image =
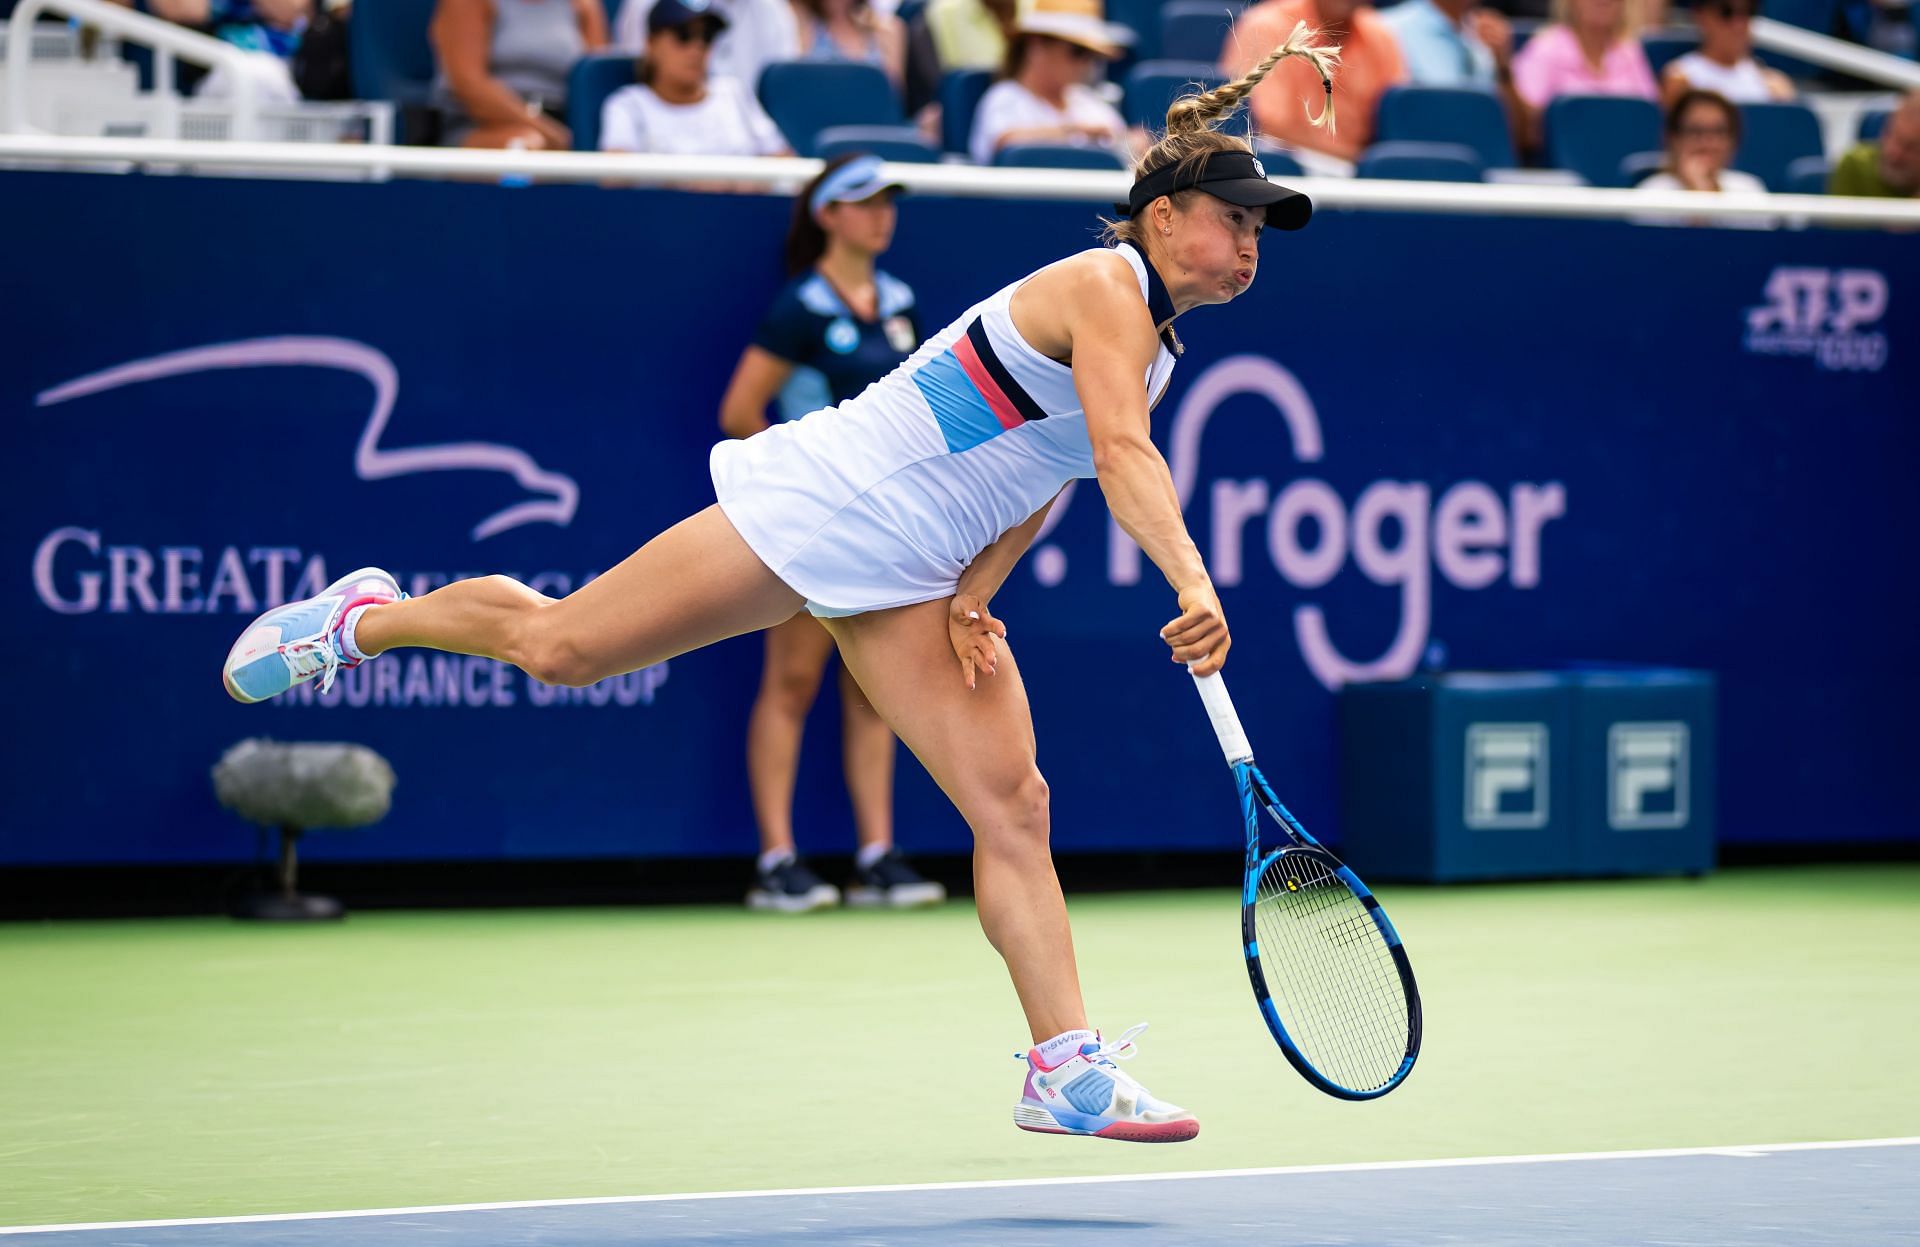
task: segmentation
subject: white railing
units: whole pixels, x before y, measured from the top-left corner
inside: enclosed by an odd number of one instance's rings
[[[181,117],[180,98],[175,89],[175,59],[211,69],[224,68],[233,87],[234,136],[244,139],[257,137],[260,104],[248,65],[249,54],[227,43],[103,0],[20,0],[8,23],[6,55],[9,127],[18,134],[31,134],[35,130],[28,118],[31,29],[42,12],[65,16],[153,50],[155,108],[164,136],[178,137]]]
[[[1751,23],[1753,42],[1762,50],[1776,52],[1868,81],[1891,87],[1909,89],[1920,88],[1920,65],[1879,51],[1777,20],[1756,16]]]
[[[820,161],[800,158],[678,157],[604,153],[525,152],[373,146],[138,140],[42,136],[0,136],[0,161],[42,166],[241,170],[302,176],[397,176],[661,186],[726,186],[789,193],[821,169]],[[1555,186],[1426,183],[1356,179],[1298,178],[1287,183],[1307,192],[1321,209],[1636,220],[1658,218],[1906,227],[1920,227],[1920,202],[1807,195],[1710,196],[1684,191],[1647,191]],[[902,163],[887,165],[885,175],[913,192],[960,197],[1067,200],[1107,205],[1124,200],[1131,181],[1125,173]]]

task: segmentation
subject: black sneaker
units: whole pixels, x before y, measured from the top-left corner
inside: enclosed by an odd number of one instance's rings
[[[787,912],[804,912],[837,906],[841,900],[840,890],[823,881],[801,860],[791,857],[770,869],[758,871],[755,885],[746,898],[749,909]]]
[[[846,891],[846,903],[852,907],[907,908],[939,904],[947,898],[946,890],[940,883],[924,879],[904,858],[896,848],[891,848],[868,868],[859,868],[856,858],[855,878]]]

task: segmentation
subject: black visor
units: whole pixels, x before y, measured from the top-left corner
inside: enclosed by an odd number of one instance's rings
[[[1223,151],[1210,154],[1202,166],[1182,174],[1180,164],[1165,166],[1141,177],[1132,187],[1127,205],[1115,205],[1121,216],[1135,216],[1160,196],[1187,189],[1198,189],[1238,206],[1264,208],[1267,225],[1282,230],[1298,230],[1307,224],[1313,211],[1309,196],[1269,181],[1263,167],[1252,153],[1244,151]]]

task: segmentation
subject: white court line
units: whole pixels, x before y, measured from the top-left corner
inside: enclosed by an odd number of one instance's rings
[[[707,1200],[927,1192],[1315,1174],[1588,1161],[1636,1160],[1717,1155],[1736,1158],[1761,1158],[1771,1153],[1920,1146],[1920,1136],[1873,1139],[1598,1152],[1366,1162],[1219,1170],[861,1186],[726,1191],[619,1196],[180,1219],[0,1227],[0,1235],[283,1222],[467,1212]]]

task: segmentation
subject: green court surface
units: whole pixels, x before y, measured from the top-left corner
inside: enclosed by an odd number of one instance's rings
[[[1734,870],[1707,879],[1382,889],[1421,977],[1428,1035],[1420,1064],[1404,1087],[1375,1104],[1341,1104],[1310,1089],[1283,1061],[1253,1010],[1239,949],[1233,890],[1070,897],[1089,1006],[1108,1034],[1149,1019],[1130,1073],[1202,1118],[1195,1143],[1157,1148],[1024,1134],[1009,1123],[1026,1040],[1005,975],[964,902],[926,913],[765,916],[722,907],[357,913],[340,927],[272,928],[211,919],[0,925],[0,1225],[404,1206],[647,1193],[853,1185],[1920,1135],[1920,864]]]

